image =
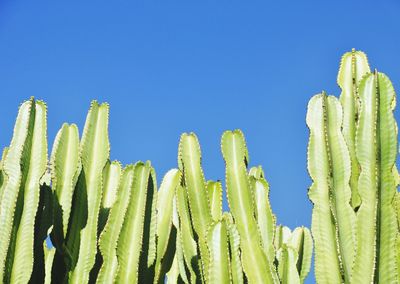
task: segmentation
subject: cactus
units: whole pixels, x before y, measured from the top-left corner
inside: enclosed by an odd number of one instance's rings
[[[149,162],[144,163],[140,162],[135,165],[132,187],[132,192],[123,225],[117,245],[117,258],[119,265],[116,276],[116,282],[121,283],[138,283],[139,279],[142,281],[149,279],[150,269],[154,261],[153,251],[154,247],[153,241],[155,236],[155,232],[152,227],[154,226],[154,216],[153,207],[156,196],[156,185],[154,172]]]
[[[231,212],[223,212],[224,187],[220,181],[206,181],[201,165],[200,145],[196,135],[183,133],[178,148],[178,168],[167,172],[158,191],[155,171],[149,162],[140,162],[124,167],[117,161],[110,161],[110,148],[108,138],[108,122],[109,106],[93,101],[89,109],[81,141],[76,124],[63,124],[55,138],[49,162],[47,156],[46,127],[46,107],[43,102],[32,99],[21,105],[11,145],[4,149],[0,165],[0,224],[3,228],[0,232],[0,283],[165,283],[229,283],[240,284],[250,282],[274,283],[303,282],[309,270],[312,244],[305,228],[297,228],[287,240],[276,242],[279,230],[269,200],[269,187],[261,167],[254,167],[247,171],[248,155],[243,134],[238,130],[224,132],[221,145],[226,165],[227,194]],[[16,273],[22,268],[27,273]]]
[[[203,282],[207,276],[207,271],[209,263],[209,254],[206,243],[206,235],[207,229],[210,224],[212,219],[204,175],[201,166],[201,155],[200,146],[196,135],[192,133],[188,134],[184,133],[181,137],[179,145],[179,151],[178,160],[180,169],[183,172],[185,188],[187,192],[188,202],[193,224],[193,229],[195,233],[195,240],[198,241],[198,245],[201,259],[201,268]]]
[[[230,208],[238,230],[241,237],[242,256],[243,268],[250,282],[255,283],[261,283],[264,281],[268,283],[278,283],[278,278],[277,273],[273,266],[273,260],[264,251],[262,245],[262,240],[256,220],[254,216],[255,214],[254,203],[250,187],[247,171],[248,155],[247,150],[242,132],[238,131],[228,131],[223,134],[221,141],[222,152],[226,163],[226,175],[227,195]]]
[[[309,103],[307,117],[307,124],[310,130],[310,139],[308,151],[308,167],[313,183],[309,192],[309,196],[314,205],[312,221],[312,230],[316,245],[315,264],[316,280],[320,283],[398,283],[398,245],[399,225],[397,221],[396,202],[398,175],[395,163],[397,152],[397,127],[393,114],[395,103],[395,93],[390,81],[384,74],[376,72],[370,73],[365,54],[354,50],[343,56],[337,81],[342,89],[341,101],[324,93],[314,96]]]
[[[34,252],[33,248],[34,242],[35,218],[39,203],[40,195],[40,188],[39,181],[46,169],[47,158],[46,115],[46,105],[40,101],[35,101],[33,98],[21,105],[14,130],[14,135],[2,163],[3,180],[2,184],[0,210],[0,225],[2,229],[0,235],[0,280],[6,282],[24,283],[29,281],[34,265]],[[20,273],[21,269],[25,273]]]
[[[358,191],[358,180],[360,172],[355,150],[356,146],[355,144],[356,128],[355,122],[359,116],[358,103],[357,99],[358,95],[358,85],[363,76],[371,71],[366,56],[363,52],[354,49],[352,51],[344,54],[341,60],[340,66],[337,78],[337,82],[341,89],[340,101],[343,108],[343,122],[342,120],[343,136],[347,144],[351,163],[351,174],[350,178],[351,198],[351,204],[355,210],[361,203]]]
[[[134,170],[134,166],[129,165],[122,172],[121,180],[118,184],[118,188],[117,190],[118,194],[114,203],[109,212],[107,222],[99,238],[99,248],[103,261],[96,280],[100,283],[111,283],[115,281],[115,278],[118,267],[118,262],[116,250],[119,236],[125,217],[131,195]],[[116,171],[119,172],[118,168]]]
[[[227,222],[225,218],[219,221],[214,222],[210,225],[207,234],[207,245],[209,249],[210,261],[210,265],[208,271],[207,283],[215,284],[222,283],[228,283],[230,280],[230,260],[228,242],[228,235]]]
[[[77,126],[73,124],[72,125],[64,124],[56,136],[51,156],[52,176],[52,188],[55,198],[55,206],[53,234],[52,236],[54,245],[60,249],[62,248],[62,244],[65,240],[68,229],[68,225],[71,211],[73,194],[76,183],[81,170],[81,163],[79,151],[79,135]]]
[[[173,203],[175,195],[176,189],[179,185],[181,180],[181,172],[177,169],[172,169],[165,174],[158,193],[157,214],[157,255],[155,265],[155,274],[154,283],[163,282],[163,281],[168,268],[172,265],[171,263],[175,255],[174,250],[176,239],[177,231],[173,224],[173,220],[174,208]]]

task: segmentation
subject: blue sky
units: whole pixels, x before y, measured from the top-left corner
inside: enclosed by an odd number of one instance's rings
[[[341,55],[353,47],[363,50],[368,54],[371,66],[389,75],[396,87],[400,85],[400,5],[397,1],[299,1],[135,1],[77,1],[28,1],[1,0],[0,6],[0,148],[9,143],[18,106],[24,100],[32,96],[46,101],[48,105],[49,146],[63,122],[76,122],[82,131],[87,110],[92,99],[109,102],[111,107],[110,118],[111,157],[126,163],[150,159],[157,170],[159,181],[169,168],[177,166],[177,149],[180,133],[188,131],[197,132],[203,151],[203,165],[207,179],[224,179],[224,165],[220,150],[220,138],[224,130],[239,128],[245,132],[249,149],[251,165],[262,165],[271,186],[272,205],[279,222],[289,226],[310,225],[311,205],[307,197],[307,188],[311,185],[306,168],[306,150],[309,135],[305,124],[306,106],[311,96],[323,90],[339,96],[336,77]]]

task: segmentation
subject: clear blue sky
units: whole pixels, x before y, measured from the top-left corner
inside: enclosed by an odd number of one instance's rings
[[[323,89],[332,94],[339,95],[336,78],[340,55],[354,47],[368,53],[371,65],[388,74],[396,87],[400,86],[400,5],[398,1],[304,1],[195,1],[127,1],[69,1],[67,5],[58,1],[22,1],[0,0],[0,148],[9,143],[18,106],[24,99],[34,96],[48,103],[49,145],[63,122],[75,122],[82,129],[89,104],[92,99],[110,102],[110,127],[111,157],[126,163],[149,159],[156,168],[159,180],[169,168],[177,166],[177,149],[180,133],[187,131],[197,132],[203,151],[203,165],[207,179],[224,179],[224,165],[220,150],[220,137],[224,130],[240,128],[245,132],[250,153],[250,165],[262,164],[271,186],[272,205],[279,222],[289,226],[310,225],[311,205],[307,197],[307,188],[311,185],[306,168],[306,152],[308,133],[305,123],[306,106],[310,97]]]

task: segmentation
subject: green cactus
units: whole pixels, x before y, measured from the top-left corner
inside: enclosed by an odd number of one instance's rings
[[[210,224],[212,219],[204,175],[201,166],[201,155],[200,146],[196,135],[192,133],[188,134],[184,133],[181,137],[179,145],[179,165],[184,177],[184,184],[187,191],[188,202],[193,224],[193,228],[195,233],[195,240],[198,242],[199,252],[200,250],[202,278],[204,282],[207,275],[207,271],[209,263],[209,254],[206,243],[206,237],[207,229]]]
[[[117,258],[119,265],[115,279],[117,283],[138,283],[138,280],[147,282],[154,278],[154,268],[152,269],[155,256],[155,206],[154,208],[156,198],[157,188],[154,170],[149,162],[144,163],[138,162],[135,166],[133,175],[132,192],[124,221],[117,245]]]
[[[200,273],[201,268],[200,258],[198,254],[197,243],[196,243],[192,226],[191,218],[188,206],[188,202],[187,191],[183,186],[179,185],[176,190],[176,201],[177,211],[179,218],[179,223],[178,238],[180,241],[184,260],[186,266],[189,271],[189,275],[190,283],[201,283],[202,277]]]
[[[79,151],[79,135],[77,126],[73,124],[72,125],[64,124],[56,136],[51,156],[52,188],[55,198],[55,205],[54,222],[52,238],[54,245],[61,250],[66,237],[71,211],[74,189],[81,171],[81,163]]]
[[[222,216],[222,193],[223,191],[221,182],[217,181],[216,182],[212,181],[208,181],[206,186],[208,194],[209,206],[211,211],[211,215],[213,220],[216,221],[220,220]]]
[[[358,105],[358,85],[363,76],[371,71],[366,56],[362,51],[357,51],[353,50],[344,54],[341,60],[340,66],[337,78],[337,82],[341,89],[340,101],[342,105],[343,111],[342,132],[348,148],[351,162],[351,174],[350,178],[351,198],[351,203],[354,209],[360,205],[360,198],[358,192],[358,180],[360,172],[355,150],[356,146],[355,144],[356,128],[355,122],[358,118],[359,114]]]
[[[338,82],[343,91],[339,102],[334,96],[327,96],[323,93],[315,96],[310,100],[307,116],[307,124],[310,130],[310,139],[308,151],[308,167],[313,183],[309,192],[309,196],[314,205],[312,221],[312,230],[316,246],[315,263],[316,278],[318,283],[398,283],[398,246],[399,224],[397,220],[396,203],[397,186],[399,179],[395,162],[397,154],[397,126],[393,114],[395,103],[395,93],[390,81],[384,74],[376,72],[370,73],[365,54],[354,50],[343,56],[338,78]]]
[[[165,281],[164,280],[165,275],[172,263],[175,253],[175,248],[177,231],[173,224],[173,220],[174,208],[173,203],[177,187],[178,187],[181,181],[181,172],[177,169],[171,169],[164,177],[158,193],[157,214],[157,254],[155,266],[155,277],[154,282],[156,283]]]
[[[34,264],[34,243],[35,217],[39,206],[40,192],[39,180],[46,170],[47,157],[46,114],[46,105],[40,101],[35,101],[33,98],[21,105],[14,130],[14,136],[2,162],[2,171],[3,179],[1,192],[0,215],[0,225],[2,229],[0,235],[0,279],[5,282],[26,283],[30,279]],[[20,273],[21,269],[25,273]]]
[[[95,258],[97,250],[97,235],[98,219],[102,195],[102,171],[108,159],[109,153],[108,130],[108,116],[109,108],[107,104],[100,105],[96,102],[93,102],[88,114],[80,146],[82,169],[75,190],[76,199],[72,202],[77,203],[71,215],[72,220],[71,227],[66,240],[66,246],[71,255],[70,263],[68,263],[68,278],[70,283],[88,283],[90,272],[95,262]]]
[[[248,155],[247,150],[242,132],[238,131],[228,131],[223,134],[221,142],[222,151],[226,164],[226,181],[228,202],[238,230],[241,237],[242,258],[243,268],[248,278],[251,283],[278,283],[278,277],[275,269],[273,266],[273,260],[268,257],[261,244],[262,240],[256,220],[254,216],[255,215],[254,204],[246,168],[248,161]]]
[[[240,284],[244,283],[245,278],[242,266],[240,246],[240,238],[239,233],[236,226],[230,213],[224,213],[225,220],[227,224],[229,241],[230,260],[231,262],[230,264],[231,280],[233,284]]]
[[[47,159],[46,124],[46,107],[43,102],[32,99],[21,106],[10,147],[4,149],[0,165],[0,188],[1,216],[0,247],[1,283],[165,283],[229,283],[240,284],[249,282],[274,283],[286,283],[296,278],[298,283],[303,282],[309,270],[312,244],[306,230],[298,227],[289,238],[276,245],[278,227],[269,202],[269,185],[260,166],[247,171],[248,155],[243,135],[239,130],[225,132],[222,139],[222,151],[226,164],[226,174],[227,194],[231,212],[223,212],[223,184],[219,181],[206,181],[201,166],[201,155],[199,142],[195,134],[183,134],[179,143],[178,168],[167,172],[158,191],[155,171],[149,162],[138,162],[123,168],[119,162],[109,160],[108,121],[109,106],[92,101],[80,142],[76,124],[63,124],[55,138],[50,160]],[[17,273],[21,268],[28,273]]]
[[[207,283],[215,284],[222,283],[230,283],[230,261],[228,241],[228,234],[227,223],[225,218],[219,221],[214,222],[210,225],[207,234],[207,245],[209,249],[210,261],[210,265],[208,270]]]
[[[116,274],[118,267],[117,251],[116,251],[119,235],[121,231],[127,210],[132,192],[132,187],[134,171],[134,167],[130,165],[123,170],[120,182],[112,182],[112,184],[118,184],[117,195],[109,212],[107,222],[99,238],[99,249],[103,261],[97,277],[97,282],[102,283],[111,283],[115,281]],[[113,176],[116,178],[115,174],[119,173],[119,169],[116,168]]]
[[[273,244],[274,235],[276,223],[276,219],[272,212],[271,206],[269,200],[269,186],[268,182],[264,179],[264,173],[261,166],[251,168],[249,172],[249,177],[254,199],[255,214],[262,241],[264,253],[265,253],[271,261],[275,258],[275,252]]]

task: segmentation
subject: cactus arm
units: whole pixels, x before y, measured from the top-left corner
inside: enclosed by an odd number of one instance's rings
[[[229,265],[230,263],[228,246],[227,225],[225,220],[222,220],[211,224],[208,230],[207,237],[207,242],[210,253],[210,265],[208,271],[208,278],[207,283],[213,284],[226,283],[230,283],[230,269]]]
[[[117,198],[117,192],[119,187],[119,183],[122,170],[121,163],[117,161],[111,161],[113,162],[108,162],[103,170],[103,187],[102,204],[102,208],[111,208],[115,202]]]
[[[341,132],[342,122],[342,109],[340,104],[336,97],[332,96],[323,96],[322,109],[324,113],[325,135],[327,136],[326,143],[327,153],[329,165],[331,193],[332,197],[331,201],[332,211],[336,220],[336,224],[338,232],[339,250],[344,271],[345,281],[350,282],[351,276],[351,272],[354,259],[355,250],[355,220],[356,216],[351,205],[351,197],[352,193],[349,185],[351,172],[351,164],[345,140]]]
[[[324,123],[323,102],[325,96],[320,94],[313,97],[309,102],[306,120],[308,128],[310,129],[310,137],[308,147],[308,170],[313,183],[309,190],[308,195],[314,206],[312,216],[312,228],[315,244],[315,275],[318,283],[341,283],[342,281],[337,251],[335,222],[332,216],[330,203],[329,176],[329,162],[326,150],[326,139]]]
[[[379,173],[378,195],[380,208],[379,206],[378,218],[379,233],[377,237],[377,252],[379,273],[376,277],[376,281],[380,283],[395,283],[399,271],[396,262],[396,240],[398,232],[398,228],[395,204],[394,200],[397,192],[397,182],[393,172],[395,165],[397,153],[397,127],[393,112],[396,103],[395,92],[391,83],[388,77],[382,73],[378,73],[374,76],[377,81],[377,91],[379,98],[377,132],[378,141],[377,142],[380,147],[379,158],[380,162]]]
[[[103,259],[103,262],[97,277],[97,283],[113,283],[115,278],[116,273],[118,266],[118,262],[116,252],[117,243],[125,217],[131,194],[134,168],[131,164],[123,170],[120,183],[117,190],[118,194],[114,204],[109,213],[109,217],[103,231],[102,232],[99,239],[99,249]]]
[[[290,239],[292,234],[291,230],[287,226],[279,225],[278,225],[275,230],[274,239],[274,246],[276,251],[277,251],[282,247],[284,243],[288,243],[288,242]]]
[[[88,212],[88,199],[86,187],[85,175],[83,169],[82,170],[79,175],[75,188],[72,200],[71,210],[69,224],[66,237],[65,242],[62,246],[62,250],[58,249],[56,251],[52,271],[54,280],[61,281],[61,274],[64,274],[64,278],[62,281],[66,282],[70,281],[70,272],[76,267],[79,256],[79,249],[81,241],[81,232],[87,224]],[[57,243],[54,239],[55,234],[51,233],[52,242]],[[55,221],[57,220],[55,215]]]
[[[211,217],[210,208],[209,209],[206,187],[204,177],[201,167],[201,155],[199,142],[195,134],[182,134],[179,149],[179,156],[184,172],[185,184],[187,188],[190,211],[192,215],[194,229],[201,238],[205,236],[206,229],[211,221]]]
[[[151,180],[150,175],[151,167],[148,162],[145,164],[139,161],[135,166],[133,181],[130,200],[117,246],[117,257],[119,265],[116,277],[116,282],[121,283],[138,283],[139,279],[139,265],[141,253],[141,249],[144,241],[144,223],[147,195],[148,191],[150,191],[149,187]]]
[[[341,60],[340,69],[339,69],[337,81],[342,91],[340,97],[340,101],[343,107],[343,135],[348,148],[351,161],[351,175],[350,184],[352,197],[351,198],[353,208],[357,208],[360,204],[361,201],[358,192],[358,179],[360,172],[355,150],[356,123],[358,116],[358,109],[357,88],[360,81],[363,76],[370,71],[366,55],[360,51],[353,50],[344,54]]]
[[[183,186],[179,185],[176,190],[176,200],[177,210],[179,218],[179,231],[178,238],[181,240],[183,256],[189,270],[190,274],[190,283],[199,283],[201,279],[201,267],[197,250],[196,242],[194,239],[192,224],[190,218],[190,214],[188,206],[188,201],[187,192]]]
[[[24,102],[20,107],[14,128],[13,137],[6,157],[3,161],[3,169],[4,179],[2,189],[3,187],[3,192],[7,192],[0,201],[0,239],[2,240],[0,243],[0,281],[4,281],[5,266],[8,249],[11,239],[18,195],[22,177],[22,174],[20,166],[24,145],[31,127],[31,120],[33,119],[32,110],[34,106],[32,100]]]
[[[170,240],[172,236],[171,231],[177,229],[172,228],[173,210],[173,202],[177,186],[180,184],[181,176],[181,172],[177,169],[172,169],[166,173],[161,184],[158,194],[157,213],[157,254],[155,268],[155,276],[154,283],[157,283],[162,276],[161,273],[163,261],[165,260],[168,243],[172,241],[176,242],[176,240]]]
[[[235,224],[234,225],[233,219],[230,213],[224,213],[225,218],[227,225],[229,240],[230,259],[231,261],[230,267],[231,273],[231,279],[233,284],[240,284],[244,283],[243,276],[243,272],[242,265],[240,257],[240,237]]]
[[[149,281],[154,278],[154,265],[156,257],[157,249],[156,244],[157,222],[157,207],[158,197],[156,173],[153,167],[151,167],[150,161],[145,162],[150,166],[150,175],[147,194],[146,199],[144,222],[144,235],[143,233],[144,240],[142,248],[144,253],[142,254],[141,259],[143,264],[138,267],[143,269],[138,271],[143,274],[139,274],[140,279],[145,279],[143,280]]]
[[[298,257],[297,264],[297,268],[300,278],[300,283],[304,283],[304,281],[308,274],[310,270],[312,257],[312,252],[313,248],[312,237],[310,232],[308,228],[302,227],[297,227],[293,232],[290,238],[289,245],[296,250]]]
[[[246,164],[248,160],[247,150],[242,132],[238,130],[233,131],[226,131],[223,135],[221,141],[221,146],[222,152],[226,165],[226,183],[228,200],[231,211],[236,223],[241,239],[242,256],[243,268],[250,282],[257,283],[276,283],[278,280],[276,273],[272,265],[272,260],[269,260],[262,247],[260,234],[258,228],[254,215],[254,211],[251,191],[246,168]]]
[[[275,259],[275,252],[273,244],[274,235],[276,223],[274,214],[273,215],[269,199],[269,186],[266,180],[260,175],[260,177],[250,176],[250,181],[254,197],[255,210],[257,222],[261,235],[262,242],[264,250],[269,259]]]
[[[278,252],[278,260],[279,264],[278,266],[278,270],[280,277],[281,283],[284,284],[301,284],[298,272],[296,268],[297,258],[297,252],[291,247],[286,244],[283,244],[281,249]]]
[[[79,254],[76,266],[71,269],[70,276],[70,283],[87,283],[89,280],[89,274],[95,262],[95,257],[97,250],[97,236],[98,218],[100,207],[102,192],[102,171],[108,159],[109,153],[108,128],[109,105],[105,103],[100,105],[95,101],[93,101],[88,114],[83,133],[81,144],[81,150],[82,166],[84,175],[82,183],[84,188],[81,187],[76,190],[85,190],[87,193],[87,198],[85,202],[87,203],[87,221],[86,225],[80,232]]]
[[[108,160],[103,170],[102,175],[102,197],[98,219],[98,228],[97,232],[98,236],[98,241],[108,219],[110,211],[113,205],[116,201],[117,193],[121,179],[121,175],[122,167],[120,161],[112,161]],[[101,257],[101,253],[98,249],[96,256],[94,265],[90,273],[89,283],[91,283],[97,278],[102,265],[103,261]]]
[[[389,79],[383,74],[375,72],[364,77],[359,86],[359,91],[361,103],[360,118],[357,130],[356,151],[361,168],[359,183],[360,194],[362,202],[357,217],[358,238],[356,259],[353,271],[354,281],[378,281],[382,283],[392,283],[396,281],[397,275],[395,245],[398,229],[396,221],[396,214],[393,202],[396,191],[396,179],[393,174],[393,170],[397,152],[397,134],[393,111],[395,103],[395,95]]]
[[[222,216],[222,186],[221,182],[217,181],[217,182],[212,181],[208,181],[206,186],[208,194],[208,199],[210,204],[211,214],[213,220],[216,221],[220,220]]]
[[[193,133],[183,133],[179,145],[179,158],[181,170],[183,172],[185,184],[188,195],[189,207],[193,224],[193,227],[198,237],[198,241],[202,265],[203,276],[206,277],[208,264],[209,260],[208,251],[206,243],[206,231],[212,220],[204,176],[201,166],[201,152],[199,143],[196,135]]]
[[[117,198],[117,193],[119,186],[121,176],[122,168],[120,161],[107,161],[107,162],[103,170],[102,179],[103,190],[101,206],[99,214],[99,224],[98,226],[100,234],[105,225],[111,209]]]
[[[54,244],[57,248],[62,249],[62,243],[67,233],[72,203],[73,193],[81,168],[79,153],[79,135],[77,126],[74,124],[69,125],[65,123],[59,131],[56,136],[54,143],[50,161],[51,166],[52,188],[54,192],[56,204],[55,205],[55,221],[52,236]]]
[[[376,154],[378,137],[375,137],[377,128],[376,119],[377,121],[378,107],[377,103],[378,101],[376,89],[377,83],[373,74],[368,74],[361,82],[359,86],[359,91],[361,104],[359,120],[356,137],[356,152],[361,170],[358,186],[360,195],[362,202],[357,214],[357,244],[354,267],[353,268],[352,280],[356,283],[369,283],[374,281],[374,274],[376,255],[376,234],[377,230],[376,223],[377,204],[378,198],[377,194],[378,174],[378,167]]]
[[[23,161],[21,165],[23,171],[23,177],[20,189],[22,203],[20,203],[22,211],[18,221],[18,228],[16,232],[13,255],[9,255],[9,262],[12,258],[12,269],[10,279],[11,283],[24,283],[29,281],[33,269],[35,217],[38,209],[40,194],[40,186],[39,182],[41,177],[45,171],[47,162],[46,111],[46,107],[44,103],[40,101],[34,102],[33,100],[32,105],[33,114],[34,118],[32,128],[32,133],[28,134],[28,141],[26,141],[23,152]]]

